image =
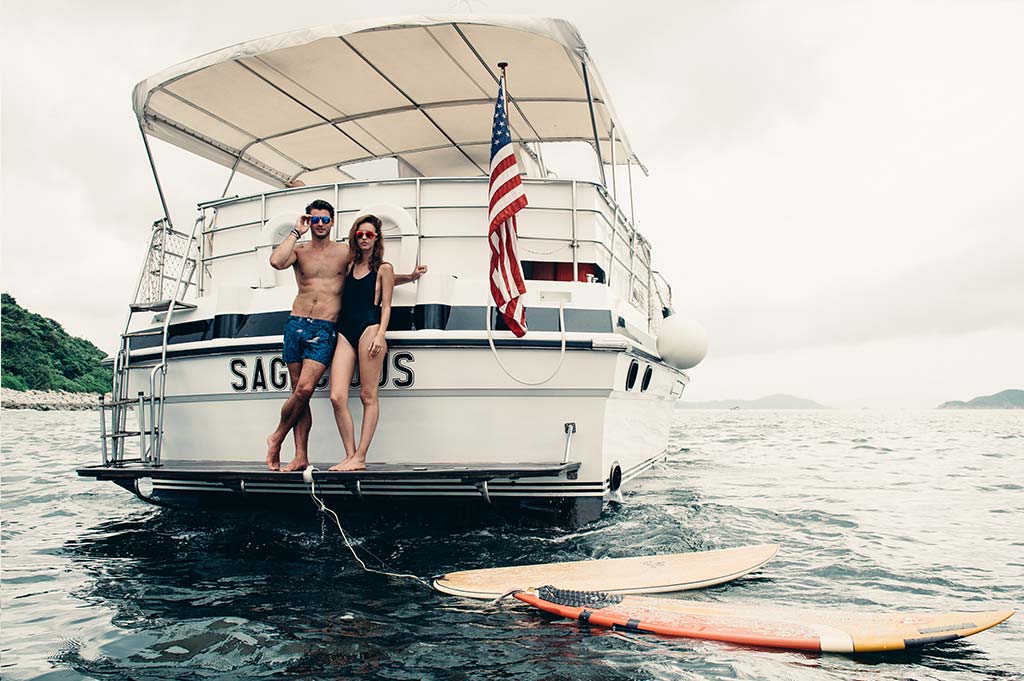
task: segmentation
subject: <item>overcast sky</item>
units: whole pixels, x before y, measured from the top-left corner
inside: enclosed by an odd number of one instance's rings
[[[546,2],[524,0],[513,6],[524,14],[562,16],[580,28],[637,153],[652,173],[637,192],[639,226],[654,244],[655,262],[673,286],[677,310],[704,323],[712,340],[709,356],[692,374],[688,399],[752,398],[783,391],[837,406],[926,406],[1024,385],[1024,2],[1008,0],[701,2],[642,3]],[[108,351],[114,350],[149,232],[160,209],[129,98],[134,83],[179,61],[261,35],[366,17],[449,12],[504,13],[510,5],[496,2],[289,2],[43,2],[3,4],[2,141],[2,287],[28,309],[49,316]],[[219,196],[228,171],[156,141],[154,149],[178,224],[190,224],[195,202]],[[241,182],[235,190],[257,189],[257,183]]]

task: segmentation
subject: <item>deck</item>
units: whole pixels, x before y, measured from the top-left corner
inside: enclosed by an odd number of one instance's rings
[[[458,480],[464,484],[473,484],[486,501],[490,501],[489,482],[493,480],[512,481],[525,478],[562,477],[568,480],[577,480],[580,462],[553,463],[437,463],[428,465],[393,463],[368,463],[366,469],[357,471],[328,471],[329,464],[313,465],[318,469],[311,474],[315,482],[342,485],[361,498],[363,482],[414,480]],[[217,483],[229,489],[242,491],[251,483],[282,483],[303,484],[303,472],[269,471],[262,463],[244,462],[175,462],[157,467],[128,464],[119,466],[89,466],[76,469],[79,476],[109,481],[136,492],[135,484],[138,479],[170,480],[211,483]]]
[[[412,479],[457,479],[469,482],[478,482],[496,479],[514,480],[522,478],[551,477],[565,477],[572,480],[577,478],[580,462],[530,463],[438,463],[428,465],[395,463],[371,463],[365,469],[357,471],[328,471],[330,464],[313,464],[318,470],[313,473],[315,482],[334,483]],[[303,472],[268,471],[263,463],[243,462],[176,462],[154,467],[128,464],[120,466],[88,466],[76,469],[79,476],[111,481],[147,478],[231,483],[240,481],[263,482],[302,481]]]
[[[369,463],[364,471],[328,472],[329,464],[314,461],[316,491],[333,503],[348,504],[347,512],[422,513],[424,503],[439,504],[437,517],[459,518],[457,522],[511,520],[578,527],[600,516],[603,500],[603,484],[579,481],[580,461],[533,463]],[[156,467],[127,462],[117,466],[96,465],[77,468],[79,477],[112,482],[151,504],[181,508],[215,510],[286,509],[309,505],[297,503],[310,491],[302,472],[277,472],[267,470],[261,462],[223,461],[219,462],[175,461]],[[475,496],[483,505],[466,505],[465,500]],[[443,513],[456,508],[452,516]]]

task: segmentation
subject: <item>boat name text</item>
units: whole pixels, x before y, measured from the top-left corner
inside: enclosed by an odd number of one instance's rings
[[[287,365],[280,357],[267,358],[259,356],[255,358],[234,357],[229,360],[229,370],[232,377],[230,388],[236,392],[286,391],[290,389],[289,375]],[[415,361],[413,353],[408,350],[385,354],[378,387],[385,388],[390,382],[390,388],[403,389],[412,387],[416,379],[412,365]],[[322,376],[316,387],[317,390],[327,389],[329,382],[329,371]],[[352,389],[359,387],[359,377],[356,371],[351,384]]]

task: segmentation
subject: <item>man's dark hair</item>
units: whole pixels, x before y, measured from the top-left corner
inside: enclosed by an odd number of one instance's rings
[[[310,203],[305,210],[306,214],[309,214],[311,210],[315,209],[328,211],[333,222],[335,215],[334,207],[328,202],[324,200],[318,199]]]

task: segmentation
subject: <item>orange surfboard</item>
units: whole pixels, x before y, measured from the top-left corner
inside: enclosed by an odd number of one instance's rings
[[[980,612],[901,612],[875,613],[700,602],[637,596],[619,596],[607,593],[572,591],[550,587],[544,587],[532,591],[517,593],[516,598],[543,611],[588,623],[620,630],[720,641],[761,647],[844,653],[890,651],[957,639],[983,631],[1004,621],[1015,613],[1011,610]]]

